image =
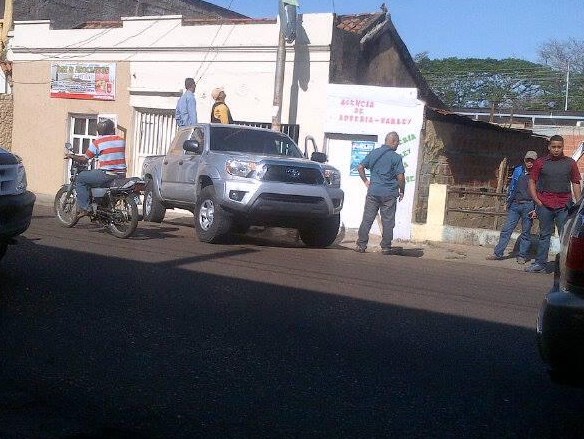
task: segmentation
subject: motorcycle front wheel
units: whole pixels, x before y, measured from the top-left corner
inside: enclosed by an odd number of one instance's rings
[[[60,188],[55,197],[54,204],[54,208],[57,221],[62,226],[69,228],[74,226],[78,221],[77,215],[76,196],[75,191],[73,190],[69,192],[69,189],[66,185]]]
[[[138,217],[138,209],[135,201],[132,196],[127,196],[125,197],[115,198],[112,202],[112,216],[108,225],[108,230],[115,236],[119,238],[127,238],[136,230],[139,218]]]

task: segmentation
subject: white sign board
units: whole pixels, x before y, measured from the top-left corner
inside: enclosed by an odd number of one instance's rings
[[[398,204],[394,234],[395,239],[411,239],[411,225],[419,150],[419,140],[423,121],[424,103],[417,99],[417,89],[350,85],[329,84],[327,99],[327,112],[324,132],[346,135],[362,136],[377,136],[378,142],[373,146],[378,147],[384,142],[387,133],[394,131],[400,135],[400,145],[396,151],[402,156],[405,170],[406,186],[404,199]],[[357,228],[360,222],[366,192],[366,188],[354,171],[355,163],[370,148],[371,142],[352,139],[344,148],[339,141],[327,142],[329,162],[340,170],[342,175],[342,187],[345,192],[345,205],[341,216],[346,228]]]

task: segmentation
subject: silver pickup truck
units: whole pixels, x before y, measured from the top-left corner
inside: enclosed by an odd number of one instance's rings
[[[146,157],[141,174],[147,183],[144,198],[143,214],[146,221],[162,222],[167,208],[182,208],[194,212],[196,234],[201,241],[212,243],[219,242],[232,233],[243,233],[252,225],[273,226],[295,228],[305,245],[312,247],[326,247],[332,244],[337,236],[344,196],[340,186],[340,172],[326,163],[326,155],[314,151],[310,161],[287,135],[269,130],[237,125],[200,124],[178,130],[166,155]]]

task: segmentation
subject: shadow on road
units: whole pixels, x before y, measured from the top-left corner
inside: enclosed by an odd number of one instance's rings
[[[238,250],[153,264],[98,255],[89,260],[87,254],[23,241],[0,266],[0,388],[5,402],[12,397],[25,402],[0,405],[0,436],[4,437],[117,437],[187,438],[206,437],[579,437],[584,428],[582,391],[551,385],[538,359],[532,330],[334,295],[254,281],[205,273],[193,265],[213,258],[243,254]],[[27,260],[26,270],[18,261]]]

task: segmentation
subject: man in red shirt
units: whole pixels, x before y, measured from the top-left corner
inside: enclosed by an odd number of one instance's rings
[[[538,159],[534,164],[530,174],[529,189],[531,195],[536,204],[536,208],[540,229],[538,248],[535,262],[526,268],[526,272],[546,272],[548,255],[551,237],[555,224],[560,235],[568,214],[568,208],[573,204],[573,198],[579,200],[581,193],[581,177],[575,160],[563,155],[564,140],[561,136],[555,135],[550,138],[548,146],[549,154]]]

